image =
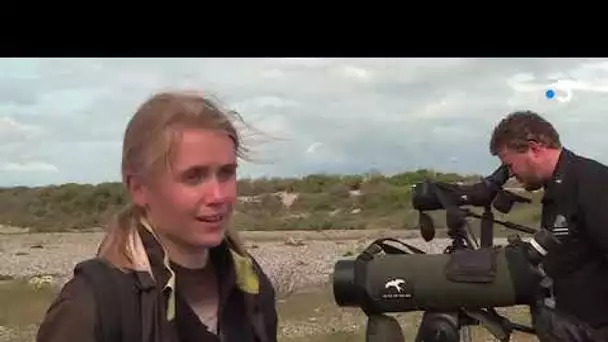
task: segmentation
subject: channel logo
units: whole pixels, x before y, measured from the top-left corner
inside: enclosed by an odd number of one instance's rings
[[[564,103],[569,102],[572,98],[572,90],[568,83],[564,81],[558,81],[553,84],[548,86],[545,95],[547,99],[552,100],[556,100]]]

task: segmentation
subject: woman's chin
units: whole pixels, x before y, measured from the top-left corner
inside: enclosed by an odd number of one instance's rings
[[[191,243],[198,246],[202,247],[206,247],[210,248],[215,247],[221,244],[225,237],[225,230],[216,230],[218,231],[206,232],[197,232],[192,236]]]

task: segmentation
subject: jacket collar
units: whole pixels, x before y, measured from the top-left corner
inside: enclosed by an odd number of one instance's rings
[[[139,253],[134,254],[135,262],[147,266],[145,269],[152,279],[153,286],[162,286],[162,291],[168,291],[169,299],[167,310],[167,319],[171,321],[175,316],[175,300],[176,276],[171,266],[169,258],[150,222],[143,217],[135,232],[137,236],[133,240],[140,242],[135,244]],[[225,301],[227,295],[234,286],[245,293],[254,294],[259,294],[260,281],[253,265],[253,261],[250,255],[237,252],[229,239],[224,239],[220,245],[210,249],[209,259],[216,267],[220,281],[220,301]]]
[[[575,158],[575,154],[571,151],[563,147],[559,157],[559,158],[552,176],[544,185],[544,193],[543,200],[551,200],[558,196],[559,196],[560,189],[563,189],[572,184],[572,163]]]

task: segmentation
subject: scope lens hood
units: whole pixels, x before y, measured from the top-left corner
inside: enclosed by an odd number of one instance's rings
[[[340,306],[357,306],[361,305],[360,292],[355,282],[355,260],[341,260],[337,261],[334,267],[333,280],[333,292],[336,303]]]

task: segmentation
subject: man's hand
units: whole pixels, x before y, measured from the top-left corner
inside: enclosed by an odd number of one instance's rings
[[[534,267],[530,264],[529,272],[531,277],[538,279],[538,286],[534,291],[536,295],[532,305],[529,306],[532,319],[532,324],[540,342],[608,342],[598,336],[594,329],[589,326],[585,323],[571,316],[560,312],[546,305],[546,299],[550,297],[542,280],[547,280],[543,271],[539,268]],[[529,248],[528,243],[522,241],[519,236],[509,236],[507,248],[525,254],[525,250]]]
[[[530,307],[530,311],[532,319],[532,323],[540,342],[607,342],[598,336],[594,329],[577,319],[559,312],[554,309],[550,308],[539,302],[539,304]]]

